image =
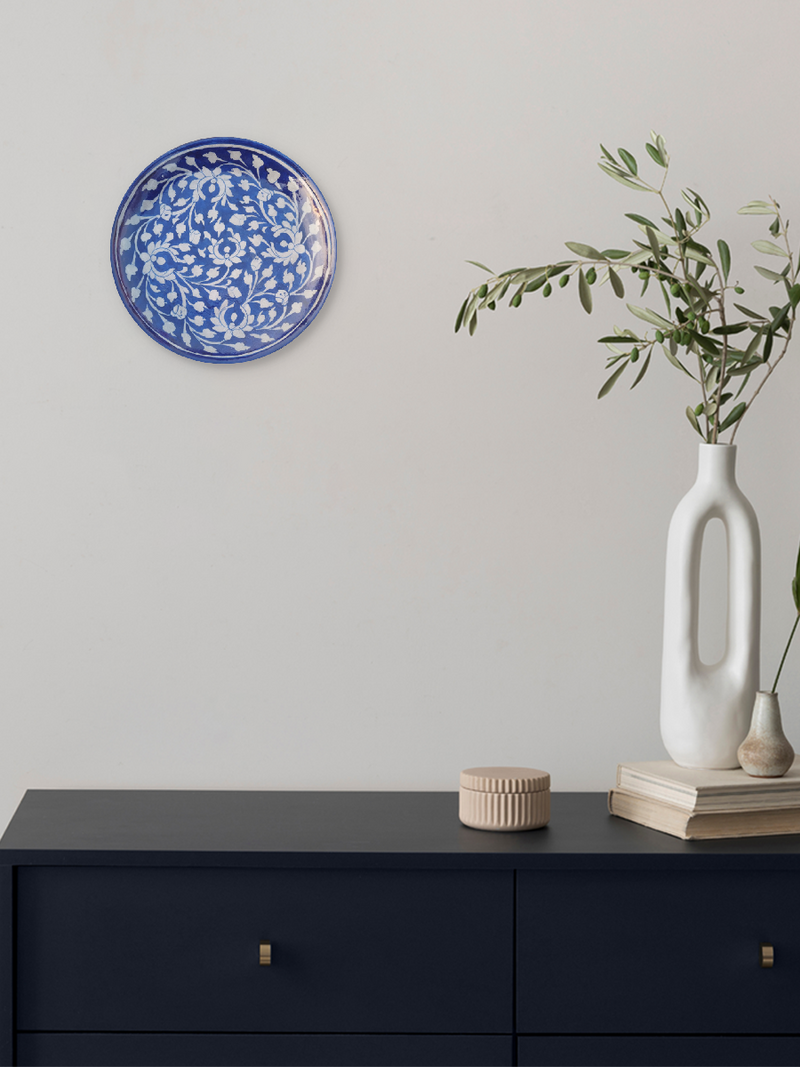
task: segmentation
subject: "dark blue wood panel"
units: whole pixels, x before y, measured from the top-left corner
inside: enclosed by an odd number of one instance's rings
[[[773,1067],[796,1067],[800,1062],[800,1037],[776,1036],[763,1037],[749,1036],[641,1036],[615,1037],[594,1035],[583,1037],[519,1037],[518,1042],[518,1067],[699,1067],[753,1067],[758,1064]]]
[[[793,1033],[800,1030],[800,913],[797,875],[784,872],[638,872],[611,871],[602,873],[522,872],[518,875],[517,1030],[524,1033]],[[762,941],[775,945],[775,968],[760,968],[759,946]]]
[[[14,980],[13,965],[14,919],[13,869],[9,866],[0,866],[0,1066],[13,1064],[14,1046]]]
[[[493,834],[463,826],[458,819],[458,793],[118,790],[28,790],[0,843],[0,863],[31,864],[217,865],[224,866],[392,868],[571,869],[647,868],[652,869],[800,869],[800,835],[697,842],[686,842],[609,815],[605,793],[553,793],[550,825],[536,831]]]
[[[19,1041],[19,1064],[23,1067],[226,1067],[306,1067],[310,1065],[352,1067],[483,1067],[511,1067],[513,1041],[512,1037],[415,1035],[205,1035],[21,1034]]]
[[[687,843],[608,816],[603,794],[554,794],[551,825],[532,833],[490,834],[460,826],[455,793],[319,793],[136,791],[37,791],[27,794],[0,847],[0,864],[20,863],[20,1025],[74,1032],[19,1034],[20,1062],[61,1064],[280,1063],[512,1063],[513,871],[518,870],[519,978],[517,989],[520,1064],[800,1063],[797,1035],[782,1037],[800,1029],[800,920],[795,920],[800,836]],[[0,1062],[12,1062],[13,879],[0,875]],[[776,967],[762,971],[756,955],[761,939],[776,945]],[[257,943],[263,937],[274,944],[274,967],[258,968]],[[77,1033],[98,1028],[140,1032]]]
[[[512,1033],[513,874],[509,872],[404,871],[326,871],[45,867],[18,870],[18,1025],[21,1030],[452,1033]],[[272,942],[272,966],[258,966],[258,941]]]

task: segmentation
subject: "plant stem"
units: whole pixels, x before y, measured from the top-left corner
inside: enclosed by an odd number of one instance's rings
[[[789,343],[791,339],[791,327],[792,323],[790,320],[790,325],[789,332],[786,338],[783,349],[773,363],[766,363],[768,369],[749,401],[747,402],[745,410],[737,422],[732,433],[730,443],[733,444],[736,434],[744,416],[751,406],[770,376],[784,356],[788,348]]]
[[[786,338],[782,349],[772,363],[766,362],[767,371],[748,402],[742,415],[734,426],[730,441],[733,445],[738,429],[745,415],[778,364],[783,358],[788,348],[791,338],[796,315],[796,308],[792,306],[786,330]],[[788,222],[784,224],[778,207],[775,201],[771,198],[776,210],[776,216],[780,221],[782,234],[786,247],[790,265],[791,284],[796,283],[797,273],[793,260],[788,238]]]
[[[699,351],[697,352],[698,366],[698,374],[702,392],[704,412],[708,401],[705,383],[705,375],[702,357]],[[707,444],[710,434],[710,424],[707,412],[704,417],[706,422],[706,430],[705,441]]]
[[[723,348],[719,372],[719,381],[716,393],[717,397],[713,433],[712,443],[717,444],[722,403],[721,402],[723,388],[725,384],[725,379],[728,349],[728,337],[726,333],[723,337]],[[717,275],[720,286],[720,294],[718,298],[718,312],[721,328],[726,326],[726,321],[724,295],[724,282],[718,270]]]
[[[688,296],[690,285],[688,280],[689,270],[684,250],[684,241],[690,237],[690,231],[684,231],[683,241],[679,236],[672,211],[666,198],[663,193],[663,189],[666,182],[666,172],[658,193],[666,212],[676,237],[677,257],[683,277],[682,279],[684,290],[687,294],[687,304],[691,311],[691,303],[688,303]],[[705,376],[702,357],[698,348],[694,345],[698,360],[698,371],[703,400],[704,410],[707,406],[708,400],[705,382]],[[706,426],[705,441],[709,441],[711,434],[710,419],[708,413],[704,412]],[[691,227],[691,234],[696,233],[702,226]],[[679,280],[676,263],[675,279]],[[718,419],[718,411],[715,421],[715,432]]]
[[[788,652],[797,627],[800,622],[800,614],[799,612],[796,619],[783,654],[773,686],[771,691],[773,694],[777,692],[777,687],[779,678]]]

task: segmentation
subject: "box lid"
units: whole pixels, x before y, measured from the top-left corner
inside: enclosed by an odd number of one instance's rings
[[[460,782],[462,787],[476,791],[494,793],[522,793],[539,792],[550,788],[550,776],[548,772],[536,769],[523,767],[476,767],[461,771]]]

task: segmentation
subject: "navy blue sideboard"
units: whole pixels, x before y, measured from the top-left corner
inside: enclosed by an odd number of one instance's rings
[[[33,790],[27,793],[0,843],[0,1063],[27,1065],[357,1065],[800,1064],[800,837],[686,843],[608,816],[604,794],[553,794],[551,825],[528,833],[484,833],[459,824],[455,793]],[[774,968],[760,966],[761,944],[774,946]]]

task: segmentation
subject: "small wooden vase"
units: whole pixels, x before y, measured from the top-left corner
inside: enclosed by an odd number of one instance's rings
[[[755,777],[772,778],[784,776],[793,763],[795,754],[782,729],[780,709],[777,693],[760,691],[756,695],[749,733],[738,749],[738,757],[742,767],[748,775]]]

